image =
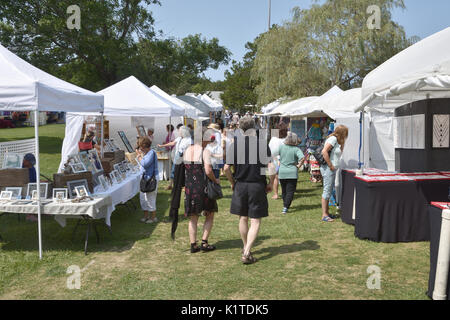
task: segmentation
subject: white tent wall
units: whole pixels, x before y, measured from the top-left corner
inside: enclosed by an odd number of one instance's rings
[[[369,127],[369,140],[365,142],[369,149],[369,167],[390,171],[395,171],[395,153],[393,133],[393,125],[394,113],[392,112],[385,113],[377,112],[370,112]]]

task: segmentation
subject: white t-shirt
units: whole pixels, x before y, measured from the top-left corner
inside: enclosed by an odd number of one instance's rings
[[[328,144],[329,144],[333,147],[330,154],[330,160],[333,166],[337,169],[339,168],[341,160],[342,154],[341,147],[339,143],[338,144],[337,139],[334,135],[326,140],[325,145]]]
[[[269,143],[269,149],[270,147],[271,154],[274,160],[277,160],[279,157],[279,147],[283,144],[285,139],[284,138],[272,137]]]

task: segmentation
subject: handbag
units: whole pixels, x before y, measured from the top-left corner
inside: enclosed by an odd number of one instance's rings
[[[221,185],[216,183],[211,180],[207,178],[207,195],[209,199],[215,200],[223,198],[223,195]]]
[[[155,170],[154,168],[153,175],[149,180],[146,180],[145,177],[145,171],[143,174],[140,183],[140,191],[144,193],[152,192],[156,190],[157,185],[157,181],[155,175]],[[155,152],[155,161],[154,159],[155,164],[153,165],[157,165],[156,163],[156,159],[157,157]]]

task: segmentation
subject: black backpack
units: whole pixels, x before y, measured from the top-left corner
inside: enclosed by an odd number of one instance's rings
[[[327,165],[327,163],[324,158],[322,154],[322,152],[325,146],[325,141],[314,151],[313,155],[321,166],[323,165]],[[331,153],[331,151],[333,148],[329,150],[329,157]]]

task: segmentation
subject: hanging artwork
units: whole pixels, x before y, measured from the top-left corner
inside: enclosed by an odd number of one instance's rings
[[[450,115],[433,115],[433,148],[450,148],[450,137],[449,133],[450,125]]]

